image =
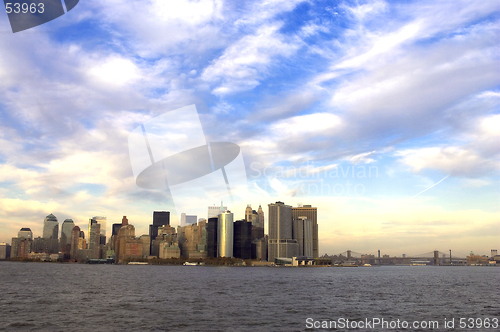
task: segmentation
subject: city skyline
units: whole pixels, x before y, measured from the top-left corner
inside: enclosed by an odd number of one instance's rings
[[[348,246],[344,248],[340,248],[336,251],[328,252],[321,251],[321,236],[319,242],[320,249],[319,252],[313,252],[313,240],[310,244],[311,257],[320,257],[324,255],[338,255],[350,251],[362,251],[362,254],[369,255],[374,255],[381,252],[388,257],[395,257],[417,255],[423,254],[425,252],[404,252],[401,250],[397,251],[386,251],[375,248],[371,248],[366,251],[360,250],[352,246]],[[293,224],[288,224],[290,234],[289,237],[292,238],[291,234],[292,230],[290,229],[297,227],[296,221],[307,218],[311,228],[308,231],[314,233],[313,228],[314,220],[315,216],[311,215],[307,216],[308,213],[300,213],[300,210],[314,210],[316,215],[316,207],[311,207],[311,205],[305,205],[301,204],[298,207],[294,207],[287,205],[290,209],[290,221],[293,220]],[[34,239],[38,237],[43,237],[43,231],[39,235],[28,227],[22,227],[16,234],[18,235],[10,237],[8,241],[0,241],[0,243],[5,243],[10,244],[13,237],[21,237]],[[157,214],[165,214],[169,215],[164,220],[166,224],[175,228],[178,227],[184,227],[192,225],[197,225],[199,221],[193,224],[181,225],[180,220],[177,224],[170,221],[170,211],[153,211],[149,223],[154,222]],[[432,251],[437,250],[443,250],[446,252],[450,250],[458,252],[460,256],[465,256],[473,253],[477,255],[485,255],[490,252],[497,251],[496,246],[484,251],[485,252],[472,250],[464,251],[456,250],[456,248],[451,249],[439,248],[432,249]],[[232,222],[245,220],[251,224],[251,221],[246,220],[247,210],[250,204],[247,204],[246,208],[243,212],[243,217],[241,218],[233,217],[234,213],[225,206],[223,207],[218,207],[219,211],[230,212]],[[142,225],[137,232],[137,236],[144,236],[150,234],[152,225],[146,225],[146,227]],[[57,227],[58,229],[60,224],[61,231],[58,237],[58,240],[63,241],[62,232],[62,227],[66,222],[71,221],[74,226],[79,226],[78,224],[74,223],[72,219],[65,219],[64,222],[58,223]],[[126,219],[123,215],[118,222],[109,224],[110,231],[109,235],[113,233],[114,225],[121,225],[122,221]],[[265,223],[264,232],[267,237],[269,235],[268,222],[268,213],[264,213]],[[58,219],[52,212],[44,219],[41,228],[43,228],[47,219]],[[90,235],[88,231],[83,230],[87,242],[89,241]],[[286,204],[280,201],[276,201],[275,203],[269,203],[269,207],[279,204]],[[107,217],[98,217],[103,219],[105,225],[106,223]],[[142,229],[147,229],[149,227],[149,231],[143,232],[139,231]],[[305,220],[300,224],[302,229],[304,226]],[[299,253],[297,249],[297,255],[302,255],[302,251]],[[160,222],[157,222],[156,227],[160,226]],[[101,228],[100,233],[102,237],[103,230]],[[304,247],[304,243],[300,243],[301,247]],[[431,247],[427,247],[426,250],[431,250]],[[158,235],[158,231],[156,231],[154,236]],[[321,229],[321,225],[317,226],[316,227]],[[107,243],[110,239],[109,237],[106,240]],[[204,221],[204,222],[208,221],[210,217]],[[306,230],[304,229],[299,232],[303,232]],[[210,213],[210,205],[209,209],[208,213]],[[293,238],[296,238],[295,233]],[[206,218],[199,218],[201,220]]]
[[[484,253],[500,246],[500,89],[499,42],[500,4],[496,1],[387,1],[379,0],[330,2],[289,0],[239,2],[205,0],[168,2],[155,0],[143,3],[119,0],[110,2],[85,1],[57,19],[13,34],[7,14],[0,14],[0,81],[0,242],[9,242],[22,226],[42,235],[42,219],[52,212],[60,222],[70,218],[86,233],[92,216],[107,216],[106,234],[111,234],[111,226],[127,214],[139,234],[148,234],[152,211],[170,211],[174,225],[181,213],[205,217],[207,205],[186,182],[180,183],[189,195],[178,196],[177,191],[146,189],[137,184],[131,160],[142,164],[128,148],[130,133],[145,133],[163,138],[160,131],[149,131],[159,117],[195,104],[197,123],[179,121],[167,142],[173,145],[188,141],[190,147],[217,141],[235,149],[240,168],[246,171],[247,186],[234,191],[241,203],[224,202],[239,220],[245,217],[246,204],[265,205],[281,200],[288,205],[311,204],[318,208],[319,255],[350,250],[369,253],[379,249],[392,255],[427,252],[432,249]],[[184,180],[199,171],[197,162],[181,162],[172,166]],[[212,184],[227,191],[233,180],[209,183],[204,192],[210,197]],[[140,149],[149,166],[159,149]],[[174,199],[194,208],[177,212]],[[231,177],[220,168],[219,178]],[[210,204],[221,205],[216,198]]]

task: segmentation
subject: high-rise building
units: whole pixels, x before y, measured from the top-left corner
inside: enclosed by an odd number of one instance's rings
[[[100,230],[101,224],[97,223],[93,223],[90,231],[89,240],[89,246],[90,254],[89,258],[94,259],[99,259],[100,257],[100,237],[101,235]]]
[[[233,238],[234,234],[233,227],[233,214],[229,211],[223,211],[225,210],[223,206],[221,206],[219,215],[218,216],[218,232],[217,236],[218,244],[218,257],[233,257]]]
[[[259,207],[257,211],[258,217],[258,227],[264,228],[264,212],[260,204]]]
[[[259,216],[257,212],[258,211],[252,210],[252,209],[250,204],[248,204],[245,211],[245,220],[250,223],[255,227],[258,227],[259,221]]]
[[[143,241],[140,239],[135,237],[135,226],[128,224],[128,220],[125,215],[122,220],[122,226],[119,231],[115,245],[115,259],[119,262],[123,262],[129,259],[139,259],[143,257]]]
[[[274,262],[276,258],[290,258],[298,255],[298,243],[296,239],[293,239],[292,207],[281,202],[277,202],[268,205],[269,209],[268,219],[269,223],[268,256],[269,262]]]
[[[211,217],[213,218],[209,218],[207,224],[206,228],[207,238],[207,257],[216,258],[217,256],[217,250],[218,242],[217,238],[218,228],[218,217]]]
[[[59,225],[56,217],[52,214],[49,214],[44,220],[43,232],[43,236],[45,244],[45,251],[51,253],[57,253],[59,250],[58,238],[59,230]]]
[[[10,257],[11,250],[11,246],[9,244],[5,243],[0,243],[0,260],[9,259]]]
[[[207,222],[203,221],[197,224],[191,224],[184,226],[179,226],[177,229],[177,239],[181,252],[181,256],[187,258],[193,259],[206,258],[207,256],[207,242],[206,227],[206,223]]]
[[[307,219],[312,221],[313,229],[313,257],[318,259],[319,255],[318,236],[317,211],[317,208],[310,205],[305,205],[301,206],[292,208],[292,213],[293,219],[297,219],[300,217],[305,217]]]
[[[246,259],[251,259],[252,242],[252,223],[245,220],[239,220],[234,222],[233,251],[233,255],[235,258]]]
[[[74,227],[71,232],[70,251],[70,258],[74,260],[76,260],[79,247],[79,241],[80,229],[78,226],[74,226]]]
[[[221,207],[217,206],[213,205],[215,206],[209,206],[208,209],[208,219],[213,218],[217,218],[221,211]],[[223,212],[225,212],[227,211],[227,207],[226,206],[222,206]]]
[[[89,235],[90,233],[91,225],[94,224],[99,224],[100,226],[100,236],[99,243],[104,244],[106,243],[106,232],[107,218],[102,216],[95,216],[89,220]]]
[[[154,211],[153,214],[153,225],[163,226],[171,224],[170,223],[170,212],[168,211]]]
[[[61,228],[60,247],[62,253],[65,254],[69,255],[70,254],[71,242],[71,238],[73,229],[75,226],[74,221],[71,219],[66,219],[62,224]]]
[[[158,256],[159,254],[157,251],[159,246],[152,243],[157,238],[158,234],[158,229],[163,226],[170,225],[170,211],[153,211],[153,224],[149,225],[149,229],[150,245],[149,244],[150,251],[149,255]]]
[[[33,242],[31,239],[22,237],[13,237],[11,243],[11,248],[10,257],[13,258],[26,258],[32,251],[33,246]]]
[[[196,224],[197,222],[197,216],[195,215],[187,215],[184,213],[181,214],[181,219],[180,226],[184,226]]]
[[[293,220],[293,238],[297,240],[299,244],[299,250],[298,255],[302,256],[313,257],[313,226],[312,221],[303,216]]]
[[[33,240],[33,234],[30,228],[21,228],[19,232],[18,233],[18,238],[23,238]]]
[[[267,236],[262,237],[264,238],[259,238],[252,241],[252,259],[256,260],[265,261],[267,260],[267,252],[268,240]]]

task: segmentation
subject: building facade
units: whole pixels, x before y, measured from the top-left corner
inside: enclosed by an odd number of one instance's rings
[[[297,219],[300,217],[304,217],[307,219],[312,221],[313,233],[313,257],[318,259],[319,255],[318,230],[317,217],[317,208],[310,205],[304,205],[297,207],[293,207],[292,210],[293,219]]]
[[[217,247],[218,257],[233,257],[233,238],[234,234],[233,227],[233,215],[230,211],[222,212],[222,210],[218,217],[218,228],[217,237],[218,245]]]
[[[269,209],[268,219],[269,223],[268,255],[268,261],[274,262],[276,258],[291,258],[298,255],[299,246],[297,240],[293,238],[292,207],[281,202],[277,202],[268,205]]]

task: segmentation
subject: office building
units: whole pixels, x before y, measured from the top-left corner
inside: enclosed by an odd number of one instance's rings
[[[251,250],[252,252],[252,223],[245,220],[239,220],[234,222],[233,249],[233,255],[235,258],[246,259],[251,259],[252,255]]]
[[[101,225],[98,223],[92,223],[91,230],[90,228],[89,243],[89,248],[88,248],[90,252],[89,258],[92,259],[99,259],[100,257],[100,235],[101,237],[100,229]]]
[[[257,211],[258,217],[258,225],[256,226],[263,228],[264,230],[264,212],[260,204],[259,207]]]
[[[253,210],[252,209],[250,204],[248,204],[245,211],[245,220],[250,223],[253,225],[251,226],[258,227],[259,225],[259,216],[257,211]]]
[[[27,258],[32,251],[33,246],[33,242],[31,239],[25,238],[13,237],[11,243],[10,257],[13,258]]]
[[[78,226],[74,226],[74,227],[71,232],[70,249],[70,259],[75,260],[77,259],[77,255],[79,247],[80,229]]]
[[[181,214],[181,219],[180,226],[184,226],[196,224],[197,222],[197,216],[195,215],[187,215],[184,213]]]
[[[93,222],[101,225],[100,228],[100,234],[105,237],[106,237],[106,231],[107,217],[99,216],[94,216],[92,219]]]
[[[49,214],[44,220],[43,232],[44,246],[44,252],[53,253],[58,253],[59,249],[58,237],[59,231],[59,226],[57,218],[53,214]]]
[[[18,236],[19,238],[23,238],[33,240],[33,234],[30,228],[21,228],[19,232],[18,231]]]
[[[225,212],[227,211],[227,207],[225,206],[219,207],[221,206],[217,206],[213,205],[215,206],[209,206],[208,209],[208,219],[213,218],[217,218],[221,211],[221,207],[222,209],[222,211]]]
[[[256,239],[252,241],[252,258],[253,260],[266,261],[267,259],[267,251],[268,239],[266,235],[262,238]]]
[[[195,224],[187,225],[183,227],[179,226],[177,229],[177,241],[179,246],[181,250],[181,256],[183,257],[192,259],[193,258],[198,259],[207,257],[207,249],[206,222],[202,221],[201,223]]]
[[[220,213],[218,216],[218,231],[217,236],[218,244],[217,249],[218,253],[218,257],[233,257],[233,238],[234,234],[233,227],[233,214],[229,211],[224,211],[224,209],[221,205]]]
[[[141,259],[143,256],[143,243],[141,239],[135,237],[135,226],[128,224],[128,220],[125,215],[122,220],[122,226],[119,231],[115,245],[115,257],[116,261],[120,263],[124,262],[128,260]]]
[[[291,258],[298,255],[299,247],[297,240],[293,239],[293,235],[292,231],[293,227],[292,216],[292,207],[281,202],[277,202],[268,205],[269,209],[268,219],[269,223],[268,256],[268,261],[274,262],[276,258]]]
[[[11,245],[10,245],[6,243],[0,243],[0,260],[2,260],[9,259],[10,257],[11,249]]]
[[[207,242],[207,257],[214,258],[218,257],[217,252],[217,248],[218,240],[217,242],[218,224],[218,217],[211,217],[213,218],[209,218],[206,226]]]
[[[158,229],[163,226],[170,225],[170,211],[153,211],[153,224],[149,225],[149,229],[150,245],[149,244],[150,251],[149,255],[155,256],[159,256],[158,246],[153,243],[156,238],[157,238],[158,234]]]
[[[147,235],[143,235],[138,238],[142,241],[142,250],[143,248],[142,254],[143,258],[147,258],[150,254],[150,249],[151,241],[149,236]]]
[[[157,235],[155,239],[151,241],[150,256],[160,257],[160,250],[162,243],[168,242],[169,244],[173,242],[177,242],[177,237],[176,233],[175,228],[169,225],[165,225],[163,226],[159,226],[157,230]]]
[[[313,226],[312,221],[303,216],[293,220],[293,238],[297,240],[299,245],[299,249],[298,256],[304,256],[312,258],[313,256]]]
[[[66,219],[62,224],[61,228],[60,247],[62,253],[66,255],[69,255],[71,247],[71,240],[73,228],[75,227],[74,221],[71,219]]]
[[[293,219],[297,219],[300,217],[304,217],[307,219],[312,221],[313,229],[313,257],[318,259],[319,255],[318,236],[317,211],[317,208],[310,205],[305,205],[301,206],[292,208],[292,213]]]
[[[154,211],[153,214],[153,225],[163,226],[168,225],[170,225],[170,212],[168,211]]]

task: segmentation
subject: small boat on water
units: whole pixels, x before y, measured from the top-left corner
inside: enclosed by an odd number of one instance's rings
[[[183,265],[186,266],[196,266],[199,264],[195,262],[184,262]]]
[[[129,262],[128,265],[148,265],[148,263],[146,262]]]

